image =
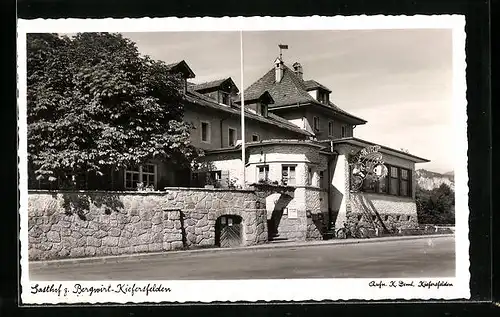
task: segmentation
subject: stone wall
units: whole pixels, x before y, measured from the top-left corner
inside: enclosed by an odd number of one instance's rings
[[[412,198],[368,193],[351,193],[349,203],[351,212],[348,215],[347,223],[358,223],[370,228],[389,229],[399,229],[416,228],[418,224],[416,204]]]
[[[246,190],[202,189],[194,188],[172,188],[163,192],[107,192],[29,191],[28,206],[29,256],[30,260],[39,260],[72,257],[99,256],[144,252],[159,252],[186,248],[215,246],[215,225],[217,218],[223,215],[237,215],[243,218],[242,245],[249,245],[267,242],[266,212],[264,205],[260,206],[255,192]]]

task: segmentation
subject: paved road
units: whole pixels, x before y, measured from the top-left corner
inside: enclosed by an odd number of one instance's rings
[[[186,279],[309,278],[389,278],[450,277],[455,275],[455,260],[454,237],[435,237],[435,238],[339,245],[316,245],[304,247],[283,247],[271,249],[253,249],[216,252],[180,252],[137,257],[133,257],[91,262],[52,262],[48,264],[30,263],[30,280],[163,280]]]

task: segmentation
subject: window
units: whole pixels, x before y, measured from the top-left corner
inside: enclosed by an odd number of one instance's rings
[[[260,109],[260,114],[265,117],[269,116],[268,115],[268,106],[265,104],[261,104]]]
[[[404,169],[401,169],[400,190],[400,196],[409,196],[409,188],[408,184],[409,176],[408,170]]]
[[[329,98],[329,94],[326,92],[322,91],[318,91],[317,96],[319,97],[317,98],[319,102],[324,104],[328,104]]]
[[[253,142],[257,142],[261,140],[260,139],[259,135],[255,134],[252,135],[252,140]]]
[[[125,172],[125,189],[136,189],[138,183],[143,183],[143,187],[152,187],[156,188],[157,172],[157,164],[147,164],[134,168],[127,169]]]
[[[325,186],[324,171],[320,171],[319,173],[319,177],[320,187],[323,188],[328,188]]]
[[[295,165],[282,165],[282,180],[285,185],[293,185],[296,183],[295,172]]]
[[[312,181],[313,177],[312,169],[310,168],[308,168],[307,171],[307,185],[312,185]]]
[[[319,131],[320,127],[319,117],[315,117],[317,116],[313,117],[313,128],[315,131]]]
[[[342,125],[341,130],[341,136],[342,138],[347,137],[347,127],[344,125]]]
[[[265,182],[269,181],[269,165],[261,165],[263,166],[258,166],[258,182]]]
[[[228,131],[228,145],[230,146],[234,146],[236,143],[236,129],[232,128],[229,128]]]
[[[220,171],[210,171],[209,173],[208,171],[206,178],[207,176],[206,182],[207,184],[217,186],[215,187],[220,187],[221,183],[222,176],[222,172]]]
[[[333,125],[333,121],[329,121],[328,126],[328,136],[333,136],[334,134]]]
[[[201,141],[205,143],[210,143],[211,137],[211,133],[210,124],[211,123],[202,121],[201,124]]]
[[[399,191],[399,170],[397,167],[391,166],[389,169],[389,182],[390,194],[393,195],[398,195]]]
[[[226,105],[230,105],[230,101],[231,101],[229,94],[225,92],[221,91],[220,90],[221,98],[221,103]]]
[[[388,175],[385,177],[375,182],[371,182],[365,178],[363,185],[362,190],[366,192],[375,192],[385,194],[396,195],[394,196],[412,197],[411,184],[411,170],[393,166],[387,165],[388,169]]]

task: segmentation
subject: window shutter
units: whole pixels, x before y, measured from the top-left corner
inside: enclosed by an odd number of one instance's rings
[[[223,188],[229,187],[229,171],[227,170],[222,170],[221,173],[221,187],[225,187]]]

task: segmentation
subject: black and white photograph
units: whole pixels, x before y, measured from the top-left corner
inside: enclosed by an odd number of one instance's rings
[[[18,46],[20,157],[21,278],[23,303],[85,303],[339,300],[354,299],[469,299],[469,285],[465,47],[464,16],[353,17],[177,19],[97,20],[20,20]]]

